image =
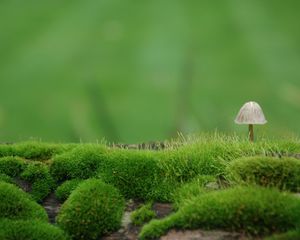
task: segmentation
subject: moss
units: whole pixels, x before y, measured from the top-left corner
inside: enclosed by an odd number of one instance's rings
[[[266,238],[263,240],[295,240],[300,239],[300,230],[291,230],[293,231],[289,231],[285,233],[280,234],[276,234],[272,236]]]
[[[172,228],[185,229],[194,229],[198,228],[207,229],[223,229],[233,231],[245,232],[254,235],[267,235],[274,232],[283,232],[300,226],[300,200],[288,193],[282,193],[275,189],[269,189],[258,187],[237,187],[230,189],[223,190],[207,193],[200,197],[196,197],[192,199],[177,212],[164,219],[157,221],[152,221],[148,224],[144,226],[140,234],[140,239],[153,239],[159,237],[168,230]]]
[[[0,145],[0,157],[9,156],[18,156],[26,159],[37,160],[47,160],[53,157],[54,155],[62,153],[70,150],[74,148],[74,144],[57,144],[45,143],[37,141],[29,141],[25,142],[22,142],[14,144],[4,145]]]
[[[187,201],[187,200],[197,196],[199,196],[213,190],[205,186],[209,183],[213,183],[217,184],[216,182],[216,178],[212,176],[206,175],[201,175],[196,177],[189,182],[184,184],[174,192],[173,197],[173,205],[175,209],[177,209],[184,205]]]
[[[0,181],[7,182],[5,183],[10,183],[14,184],[15,182],[13,178],[5,174],[0,174]]]
[[[18,177],[24,169],[26,165],[25,161],[22,159],[18,157],[2,157],[4,158],[0,158],[0,173],[5,174],[12,177]]]
[[[257,157],[243,158],[237,159],[231,162],[227,169],[228,174],[228,178],[234,183],[242,183],[244,182],[252,184],[255,183],[267,187],[277,187],[282,190],[300,191],[300,162],[298,159],[290,158],[279,158],[265,157],[259,156]]]
[[[15,155],[13,153],[13,148],[12,146],[14,145],[10,144],[0,144],[0,158],[3,157],[11,156]]]
[[[57,156],[53,158],[53,162],[51,163],[50,170],[52,175],[56,181],[63,181],[76,178],[77,179],[86,179],[95,176],[97,170],[105,159],[108,151],[106,147],[102,145],[94,144],[83,144],[85,145],[80,145],[75,148],[71,151]]]
[[[41,206],[31,200],[30,196],[15,186],[11,184],[0,182],[0,218],[19,219],[28,219],[46,221],[48,220],[47,214]]]
[[[0,219],[0,239],[11,240],[15,240],[19,239],[26,240],[42,240],[40,239],[47,240],[68,240],[70,239],[67,234],[57,227],[47,223],[38,221],[18,220]]]
[[[31,183],[32,187],[30,193],[32,196],[36,201],[42,201],[51,191],[54,187],[54,181],[49,171],[49,170],[48,166],[39,162],[33,162],[29,164],[21,175],[21,178]]]
[[[83,180],[79,179],[71,179],[73,180],[68,180],[66,181],[57,188],[55,192],[56,197],[62,202],[64,202],[69,196],[72,192],[72,191],[76,189],[77,187]]]
[[[100,180],[93,179],[89,179],[80,184],[72,193],[63,205],[57,218],[57,222],[60,227],[71,235],[73,239],[98,239],[103,235],[120,227],[121,220],[125,206],[125,202],[119,191],[112,186],[104,183]]]
[[[104,181],[117,187],[127,199],[134,198],[146,200],[157,200],[164,201],[170,198],[170,193],[176,185],[176,183],[172,184],[165,179],[163,171],[158,167],[157,162],[156,153],[150,151],[117,149],[112,151],[107,155],[107,159],[98,171],[98,177]]]
[[[139,208],[131,213],[130,219],[131,217],[131,222],[135,225],[141,225],[147,222],[156,217],[156,213],[152,210],[152,202],[150,202],[148,203],[143,205]]]
[[[175,178],[177,182],[187,182],[199,175],[203,175],[224,176],[226,172],[226,167],[229,162],[235,159],[242,157],[262,155],[267,156],[271,156],[275,155],[279,156],[286,155],[290,155],[294,153],[300,152],[300,144],[299,140],[292,140],[288,141],[284,140],[277,141],[263,140],[252,143],[247,140],[238,138],[239,137],[217,135],[209,135],[190,137],[188,139],[184,139],[179,143],[176,142],[170,145],[169,148],[158,153],[159,163],[160,168],[163,170],[168,178]]]

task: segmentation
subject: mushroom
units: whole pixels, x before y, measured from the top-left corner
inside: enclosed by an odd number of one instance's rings
[[[253,126],[255,124],[263,125],[263,124],[267,123],[263,112],[261,108],[258,103],[251,101],[246,103],[245,103],[240,110],[235,120],[235,123],[240,124],[248,124],[249,126],[249,139],[250,141],[254,141],[254,137]]]

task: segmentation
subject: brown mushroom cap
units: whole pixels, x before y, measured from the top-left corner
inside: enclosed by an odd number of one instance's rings
[[[235,120],[235,123],[240,124],[263,124],[267,123],[263,112],[261,108],[258,103],[251,101],[246,103],[245,103],[240,110]]]

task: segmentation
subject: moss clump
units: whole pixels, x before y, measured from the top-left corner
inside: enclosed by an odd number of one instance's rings
[[[295,240],[300,239],[300,230],[293,230],[282,234],[277,234],[266,238],[263,240]]]
[[[56,197],[62,202],[64,202],[69,196],[72,192],[72,191],[76,189],[77,187],[83,180],[79,179],[71,179],[73,180],[68,180],[66,181],[57,188],[55,192]]]
[[[102,162],[106,157],[108,151],[106,147],[102,145],[92,144],[87,144],[85,145],[80,145],[69,152],[64,153],[53,158],[53,161],[50,167],[51,174],[56,181],[63,181],[76,178],[77,179],[86,179],[94,176],[96,173]]]
[[[33,162],[29,164],[21,175],[21,178],[31,183],[32,184],[32,188],[30,193],[35,200],[37,201],[41,201],[50,193],[54,186],[54,181],[49,171],[49,170],[48,166],[39,162]]]
[[[18,157],[2,157],[4,158],[0,158],[0,173],[5,174],[12,177],[16,177],[19,176],[24,169],[26,165],[25,161],[22,159]]]
[[[47,160],[53,157],[54,155],[62,153],[70,150],[74,148],[74,144],[57,144],[45,143],[37,141],[26,141],[28,142],[23,142],[14,144],[0,145],[0,157],[9,156],[18,156],[26,159],[37,160]]]
[[[0,182],[0,218],[19,219],[29,219],[47,221],[48,219],[47,215],[43,208],[39,205],[30,199],[30,196],[15,186],[11,184]]]
[[[14,184],[15,182],[12,177],[9,176],[5,174],[1,174],[0,172],[0,181],[8,183],[10,183]]]
[[[73,239],[98,239],[103,235],[113,230],[119,228],[125,204],[123,197],[120,195],[119,191],[112,186],[104,183],[100,180],[93,179],[89,179],[80,184],[72,193],[65,203],[63,205],[57,218],[57,222],[60,227],[71,235]]]
[[[296,197],[286,193],[282,193],[275,189],[269,189],[258,187],[237,187],[235,188],[211,192],[200,197],[196,197],[192,199],[177,212],[162,220],[154,220],[144,226],[140,234],[140,239],[153,239],[159,237],[171,228],[188,229],[194,229],[198,228],[209,229],[223,229],[231,231],[236,231],[245,232],[254,235],[267,235],[274,232],[282,232],[295,228],[300,225],[300,201]]]
[[[298,159],[290,158],[279,158],[265,157],[259,156],[257,157],[252,157],[236,159],[230,163],[227,169],[228,175],[230,180],[236,183],[247,182],[245,183],[256,184],[261,185],[267,187],[276,187],[283,190],[296,191],[294,192],[300,191],[300,162]]]
[[[173,197],[173,205],[176,210],[185,204],[187,199],[190,199],[194,197],[199,196],[213,190],[205,186],[210,183],[214,183],[217,184],[214,176],[205,175],[201,175],[196,177],[189,182],[184,184],[174,192]]]
[[[57,227],[54,226],[47,223],[38,221],[18,220],[0,219],[0,239],[13,240],[21,239],[24,240],[42,240],[40,239],[47,240],[66,240],[70,239],[67,234]]]
[[[114,149],[107,155],[107,159],[98,171],[98,177],[102,179],[105,182],[113,185],[118,188],[123,195],[128,199],[133,198],[148,200],[157,200],[164,201],[170,198],[170,193],[176,185],[176,183],[171,184],[165,180],[163,171],[158,167],[157,162],[156,153],[150,151],[136,150]]]
[[[152,203],[150,202],[148,203],[143,205],[139,208],[131,213],[130,219],[131,217],[131,222],[135,225],[141,225],[147,222],[156,217],[156,213],[152,210]]]

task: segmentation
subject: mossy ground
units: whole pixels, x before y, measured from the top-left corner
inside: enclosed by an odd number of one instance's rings
[[[196,213],[202,211],[210,215],[211,202],[215,201],[214,197],[208,198],[209,194],[215,194],[216,198],[224,191],[232,191],[241,185],[246,193],[252,191],[254,195],[261,191],[248,185],[261,185],[259,189],[268,189],[273,188],[279,196],[289,194],[283,191],[292,191],[294,195],[300,190],[299,165],[300,142],[298,139],[278,140],[260,139],[253,143],[235,136],[229,136],[215,134],[211,135],[182,137],[171,141],[148,145],[131,145],[129,149],[119,147],[127,145],[79,144],[52,144],[37,142],[26,142],[8,145],[0,145],[0,181],[15,184],[21,180],[27,182],[30,186],[28,198],[41,204],[49,193],[56,191],[62,203],[67,200],[80,182],[90,178],[97,179],[116,188],[127,201],[133,199],[143,202],[164,202],[173,204],[175,215],[192,205]],[[293,231],[300,226],[291,224],[282,228],[277,224],[275,229],[269,227],[270,221],[268,209],[264,209],[265,215],[259,217],[264,220],[259,226],[254,224],[250,217],[242,227],[235,223],[237,219],[231,217],[235,214],[233,205],[230,212],[222,213],[222,209],[218,208],[218,216],[212,220],[204,219],[203,225],[195,225],[185,219],[190,217],[178,218],[176,221],[170,217],[160,221],[154,220],[142,229],[141,238],[151,238],[151,234],[146,236],[143,232],[155,225],[157,230],[153,236],[157,237],[165,233],[165,229],[203,227],[209,229],[222,229],[246,232],[250,235],[269,235],[286,231]],[[135,217],[143,224],[155,216],[148,207]],[[193,205],[195,198],[200,202],[206,201],[208,205]],[[290,201],[283,199],[281,203],[272,210],[276,212],[285,201]],[[235,204],[235,197],[230,196],[230,206]],[[293,217],[291,213],[284,215],[287,221]],[[246,203],[245,209],[252,204],[254,200]],[[216,224],[221,220],[230,225]],[[11,204],[7,203],[4,208],[9,209]],[[244,216],[252,216],[248,211]],[[232,222],[228,221],[230,215]],[[250,177],[245,178],[245,174]]]

